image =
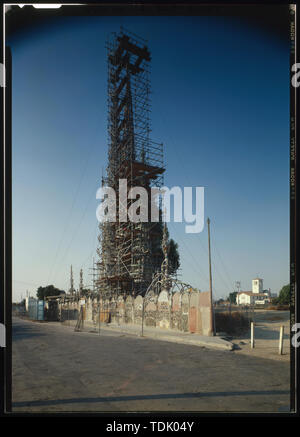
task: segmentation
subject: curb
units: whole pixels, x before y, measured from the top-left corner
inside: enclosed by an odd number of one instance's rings
[[[186,344],[201,347],[212,349],[223,350],[230,351],[234,349],[234,344],[231,342],[220,337],[207,337],[201,336],[201,338],[194,337],[193,338],[194,334],[186,334],[185,336],[167,335],[157,332],[158,333],[144,331],[143,337],[142,337],[140,332],[135,331],[116,325],[102,325],[100,330],[105,330],[118,332],[130,335],[136,337],[141,338],[147,338],[160,341],[164,341],[171,342],[179,344]],[[89,326],[89,323],[86,323],[86,326]]]
[[[218,341],[216,342],[210,340],[210,337],[207,337],[207,339],[200,339],[162,335],[158,333],[154,333],[144,332],[143,338],[149,338],[161,341],[165,341],[183,344],[187,344],[202,347],[213,349],[224,350],[230,351],[234,349],[234,344],[228,341],[218,337]],[[112,330],[132,335],[136,337],[143,337],[139,333],[133,332],[130,330],[113,326],[104,326],[100,329],[108,330]]]

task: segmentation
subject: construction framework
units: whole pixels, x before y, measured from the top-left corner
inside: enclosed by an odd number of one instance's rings
[[[121,28],[120,33],[111,35],[106,44],[108,65],[108,163],[105,176],[102,177],[102,186],[108,186],[114,188],[116,195],[116,221],[100,223],[97,269],[96,289],[102,297],[109,297],[121,295],[143,295],[146,291],[156,273],[160,271],[164,256],[162,249],[163,229],[161,218],[161,213],[159,209],[159,222],[152,224],[150,219],[151,203],[151,188],[163,186],[163,175],[165,170],[163,160],[163,144],[155,142],[150,139],[150,115],[151,111],[150,92],[150,65],[151,57],[145,40]],[[125,206],[119,199],[119,179],[127,179],[127,194],[131,187],[139,186],[145,188],[148,194],[148,222],[142,222],[120,221],[120,215],[124,208],[128,209],[135,200],[126,199]]]

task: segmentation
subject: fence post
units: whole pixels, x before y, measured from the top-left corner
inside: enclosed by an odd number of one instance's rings
[[[98,309],[99,319],[98,317],[99,321],[98,319],[99,322],[98,333],[100,335],[101,319],[101,309],[100,300],[99,298]]]
[[[283,353],[283,342],[284,330],[284,326],[280,326],[280,330],[279,345],[279,355],[282,355]]]
[[[145,304],[144,306],[145,302],[145,295],[143,298],[142,313],[142,324],[141,335],[143,338],[144,330],[144,310]]]
[[[254,324],[255,323],[251,322],[251,348],[254,348],[255,347],[254,332]]]

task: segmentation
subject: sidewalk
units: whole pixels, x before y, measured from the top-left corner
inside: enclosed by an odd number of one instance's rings
[[[203,336],[202,335],[172,330],[168,330],[144,326],[143,333],[143,337],[162,341],[166,341],[185,344],[189,344],[197,346],[221,350],[233,350],[234,344],[218,336],[213,337]],[[113,331],[141,337],[142,330],[141,325],[109,323],[109,324],[102,323],[100,327],[100,334],[102,330]],[[93,323],[85,321],[84,324],[84,331],[88,328],[94,329]],[[75,326],[76,321],[70,321],[72,326]],[[99,326],[97,325],[96,329],[98,330]]]

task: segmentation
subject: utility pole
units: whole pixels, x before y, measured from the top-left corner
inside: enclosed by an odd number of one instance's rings
[[[210,220],[208,217],[207,221],[208,229],[208,244],[209,264],[209,283],[210,303],[210,309],[211,313],[210,322],[210,335],[213,336],[215,335],[215,331],[214,314],[213,306],[212,287],[212,281],[211,262],[211,255],[210,236]]]

